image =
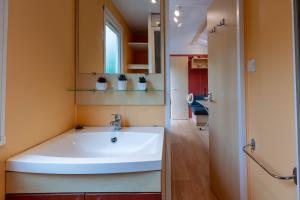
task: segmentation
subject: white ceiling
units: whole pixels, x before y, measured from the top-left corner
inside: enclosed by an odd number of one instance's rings
[[[135,31],[146,31],[148,28],[148,18],[149,14],[154,13],[160,13],[160,0],[157,0],[157,4],[152,4],[150,0],[112,0],[114,4],[126,20],[130,28]]]
[[[211,2],[211,0],[170,0],[170,6],[169,4],[170,12],[169,20],[170,34],[170,48],[171,54],[202,54],[207,53],[207,30],[203,33],[196,44],[192,45],[191,43],[198,30],[200,25],[206,20],[207,9]],[[179,29],[176,25],[173,20],[174,15],[174,11],[177,5],[180,5],[183,15],[179,19],[183,24]]]

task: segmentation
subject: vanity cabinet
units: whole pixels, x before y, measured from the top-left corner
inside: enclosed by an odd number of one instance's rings
[[[6,196],[6,200],[84,200],[85,196],[85,194],[83,193],[76,193],[72,194],[7,194]]]
[[[108,194],[98,193],[93,193],[91,194],[86,194],[85,199],[86,200],[160,200],[162,199],[161,194],[162,193],[117,193],[113,194],[107,193]]]
[[[6,196],[6,200],[162,200],[162,198],[161,193],[75,193],[73,194],[7,194]]]

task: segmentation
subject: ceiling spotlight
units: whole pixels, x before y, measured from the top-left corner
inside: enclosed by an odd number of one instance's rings
[[[151,0],[152,5],[153,4],[156,4],[157,2],[157,0]]]
[[[174,15],[177,17],[181,16],[180,15],[180,8],[181,7],[177,6],[174,12]]]
[[[173,19],[175,23],[178,23],[178,19],[179,18],[175,17]]]
[[[180,23],[179,22],[177,26],[178,28],[182,26],[184,24],[181,22]]]

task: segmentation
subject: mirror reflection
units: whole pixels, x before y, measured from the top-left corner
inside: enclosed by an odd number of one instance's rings
[[[162,73],[161,44],[161,27],[160,0],[106,0],[102,6],[103,12],[103,18],[102,23],[98,21],[99,17],[99,13],[94,13],[95,7],[90,2],[96,0],[79,0],[79,73],[106,73],[110,74],[129,73],[142,73],[146,74],[153,73]],[[100,34],[97,27],[103,27]],[[96,6],[100,7],[99,1]],[[97,34],[98,38],[94,38]]]

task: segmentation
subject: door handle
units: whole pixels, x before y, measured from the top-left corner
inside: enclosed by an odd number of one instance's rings
[[[213,102],[213,93],[211,91],[209,94],[208,92],[208,97],[207,98],[209,102]]]

